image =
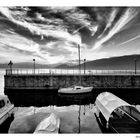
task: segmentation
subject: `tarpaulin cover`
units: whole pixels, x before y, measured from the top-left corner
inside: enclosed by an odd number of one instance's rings
[[[102,92],[104,93],[99,94],[96,99],[95,103],[97,107],[101,112],[104,117],[105,117],[106,121],[109,121],[110,116],[113,111],[118,108],[122,106],[128,106],[132,107],[132,106],[123,100],[116,96],[111,93],[107,92]]]

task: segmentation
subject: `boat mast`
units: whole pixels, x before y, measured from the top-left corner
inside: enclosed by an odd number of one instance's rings
[[[80,45],[78,43],[78,48],[79,62],[79,75],[80,85],[81,87],[81,71],[80,58]],[[81,117],[80,118],[81,110],[81,105],[79,105],[79,114],[78,118],[79,122],[79,128],[78,133],[80,133],[80,127],[81,123],[80,125]]]
[[[80,85],[81,87],[81,71],[80,58],[80,45],[78,43],[78,49],[79,61],[79,75]]]

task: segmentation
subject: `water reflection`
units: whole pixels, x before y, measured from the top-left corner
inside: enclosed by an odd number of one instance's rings
[[[15,119],[12,123],[10,129],[11,130],[13,129],[15,134],[20,132],[20,133],[24,131],[26,133],[32,133],[32,132],[39,121],[39,119],[41,119],[46,115],[49,113],[55,113],[60,119],[60,133],[78,133],[79,127],[78,121],[79,113],[79,106],[77,105],[73,105],[71,106],[67,106],[59,107],[55,106],[41,107],[28,107],[20,108],[22,107],[15,108]],[[89,105],[83,106],[81,106],[80,119],[81,123],[80,128],[80,133],[102,133],[94,116],[95,108],[93,104]],[[30,126],[28,126],[29,122],[29,121],[34,120],[34,125],[33,122],[30,122]],[[84,114],[85,111],[85,116]]]

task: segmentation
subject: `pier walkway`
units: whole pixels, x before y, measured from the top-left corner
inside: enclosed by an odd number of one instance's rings
[[[22,69],[18,68],[20,69],[6,69],[6,73],[4,74],[8,75],[12,75],[10,74],[15,75],[79,75],[79,70],[75,69],[57,69],[53,68],[49,69]],[[136,70],[83,70],[82,68],[81,73],[81,75],[140,75],[140,70],[134,71]]]

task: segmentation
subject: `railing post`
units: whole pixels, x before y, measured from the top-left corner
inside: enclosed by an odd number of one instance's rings
[[[7,76],[7,69],[5,71]]]
[[[137,73],[137,59],[133,60],[135,61],[135,76]]]

